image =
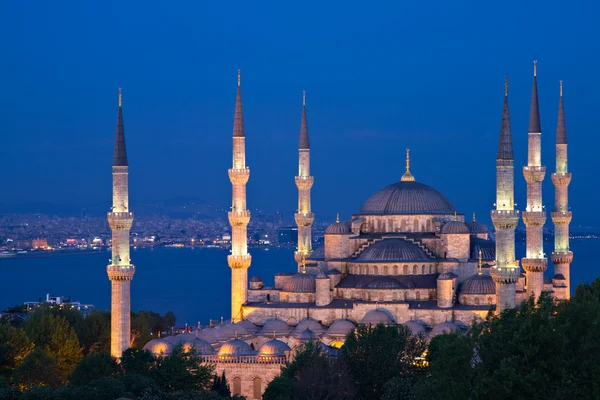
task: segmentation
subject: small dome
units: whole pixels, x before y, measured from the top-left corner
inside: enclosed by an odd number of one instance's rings
[[[459,327],[454,323],[450,321],[446,321],[446,322],[435,325],[432,330],[430,334],[433,338],[434,337],[441,334],[448,333],[453,333],[458,331]]]
[[[155,339],[148,342],[143,348],[151,353],[156,356],[159,355],[170,355],[173,349],[173,344],[166,340],[162,339]]]
[[[446,215],[453,214],[455,209],[451,202],[441,193],[430,186],[418,182],[404,181],[394,183],[383,188],[371,196],[363,205],[359,214],[423,214]]]
[[[346,319],[340,319],[334,321],[329,327],[327,331],[327,335],[334,335],[336,336],[341,335],[345,336],[351,331],[356,328],[356,325],[352,322]]]
[[[288,334],[290,330],[290,326],[285,322],[281,320],[276,318],[272,318],[265,321],[265,322],[260,332],[264,335],[272,335],[273,333],[278,334]]]
[[[263,282],[261,278],[257,276],[253,276],[250,281],[251,282],[257,282],[255,283]]]
[[[255,325],[251,322],[247,320],[243,320],[233,324],[233,328],[241,335],[257,333],[260,328]]]
[[[235,356],[252,355],[254,352],[249,344],[239,339],[233,339],[223,344],[219,350],[217,354],[224,356]]]
[[[465,223],[458,221],[451,221],[449,222],[448,222],[442,227],[441,232],[443,234],[469,234],[469,229]]]
[[[321,271],[316,277],[316,279],[329,279],[329,277],[325,273]]]
[[[388,276],[381,276],[373,280],[364,287],[371,289],[400,289],[407,288],[401,284],[398,280]]]
[[[309,341],[314,341],[318,340],[318,338],[317,334],[313,331],[309,329],[306,329],[298,333],[297,340],[298,343],[303,343]]]
[[[198,338],[194,338],[193,340],[183,342],[183,350],[188,352],[195,348],[195,353],[199,355],[210,355],[215,353],[214,348],[210,344],[210,343],[202,339]]]
[[[360,324],[365,324],[376,325],[382,323],[385,325],[391,325],[396,323],[393,318],[387,310],[380,308],[369,310],[361,320]]]
[[[218,339],[216,333],[213,328],[208,327],[201,330],[198,334],[198,338],[200,338],[210,343],[212,343],[218,341]]]
[[[429,261],[432,259],[422,248],[415,244],[406,240],[397,238],[390,238],[381,240],[375,242],[369,246],[357,256],[356,260],[361,261]]]
[[[339,222],[339,220],[329,225],[326,229],[325,234],[349,234],[352,232],[351,231],[348,225],[344,222]]]
[[[176,336],[180,341],[191,340],[195,339],[197,337],[196,333],[186,332],[185,332]]]
[[[289,352],[291,349],[287,344],[282,341],[275,339],[273,339],[266,342],[260,347],[258,352],[259,356],[285,356],[285,352]]]
[[[443,273],[439,275],[437,279],[440,280],[451,280],[457,277],[455,275],[451,273]]]
[[[177,336],[165,336],[167,337],[162,338],[175,346],[183,342],[183,339],[181,339]]]
[[[213,332],[218,340],[228,340],[235,337],[236,336],[236,332],[234,328],[231,324],[226,324],[220,323],[222,324],[218,325],[213,328]]]
[[[415,320],[411,320],[401,324],[404,326],[410,329],[410,330],[413,336],[414,335],[425,334],[425,325],[421,322]]]
[[[486,274],[477,274],[470,277],[463,282],[458,289],[459,293],[464,294],[496,294],[496,289],[495,284],[491,276]]]
[[[282,288],[282,291],[286,292],[303,293],[314,293],[316,289],[315,278],[311,275],[304,273],[296,274],[284,281]]]
[[[487,225],[479,223],[478,221],[474,220],[465,223],[468,229],[471,234],[479,234],[488,233],[488,229]]]
[[[325,327],[322,325],[317,321],[313,319],[309,318],[310,319],[304,319],[299,322],[294,329],[294,332],[300,332],[308,329],[314,332],[321,333],[325,331]]]

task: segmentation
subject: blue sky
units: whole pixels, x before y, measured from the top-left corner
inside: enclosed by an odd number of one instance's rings
[[[600,219],[588,202],[600,194],[597,183],[600,115],[596,98],[600,90],[600,28],[596,20],[600,12],[599,2],[520,1],[490,2],[473,1],[383,2],[200,2],[117,1],[87,2],[66,0],[59,2],[3,2],[0,6],[0,52],[0,133],[0,166],[5,173],[1,203],[44,202],[80,205],[110,202],[110,166],[116,116],[117,87],[123,87],[125,126],[130,165],[130,198],[136,203],[189,195],[226,207],[230,204],[230,188],[226,171],[229,166],[237,68],[241,68],[248,164],[252,170],[248,190],[250,207],[293,213],[296,206],[297,137],[299,131],[302,90],[306,90],[313,168],[313,207],[319,219],[333,219],[336,211],[348,218],[376,190],[401,178],[406,147],[411,147],[413,172],[417,180],[439,189],[465,214],[475,211],[486,221],[494,201],[495,161],[502,109],[504,74],[510,76],[510,103],[515,151],[517,203],[525,204],[525,186],[520,167],[526,163],[527,131],[532,78],[532,60],[537,59],[543,138],[543,163],[553,172],[559,78],[563,79],[571,170],[574,174],[570,193],[575,225],[599,225]],[[555,200],[549,174],[544,187],[544,202],[550,210]]]

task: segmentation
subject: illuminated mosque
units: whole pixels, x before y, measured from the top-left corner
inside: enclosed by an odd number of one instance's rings
[[[446,332],[463,332],[474,319],[484,318],[493,305],[499,311],[516,306],[531,296],[537,297],[545,291],[558,300],[568,300],[570,291],[569,270],[573,255],[569,248],[569,227],[568,186],[572,177],[567,168],[567,145],[561,81],[556,139],[556,170],[551,177],[555,187],[555,205],[551,217],[555,230],[554,273],[552,280],[543,279],[548,264],[543,249],[543,228],[547,218],[541,191],[546,169],[541,163],[541,130],[538,103],[536,67],[534,63],[533,85],[528,136],[528,160],[522,171],[527,184],[527,205],[523,212],[515,209],[513,144],[508,103],[508,80],[505,84],[504,102],[496,163],[496,202],[491,218],[495,228],[495,242],[490,238],[486,226],[460,212],[446,196],[429,185],[418,181],[418,173],[410,169],[410,155],[407,149],[405,171],[401,178],[371,195],[357,212],[346,222],[339,218],[326,229],[323,247],[312,249],[311,228],[314,218],[311,208],[311,188],[315,180],[310,171],[310,149],[305,96],[303,96],[299,142],[299,169],[295,180],[298,190],[298,210],[294,217],[298,227],[297,272],[276,274],[273,287],[265,286],[259,277],[247,278],[252,259],[247,248],[247,227],[251,217],[246,204],[246,188],[250,175],[245,156],[245,139],[239,71],[233,131],[233,163],[228,172],[232,187],[232,208],[228,215],[232,231],[232,244],[228,262],[231,269],[231,320],[198,329],[194,332],[152,340],[144,347],[155,354],[168,354],[178,343],[197,352],[208,362],[215,363],[217,373],[225,370],[232,392],[253,399],[260,398],[266,386],[293,355],[295,349],[312,340],[318,341],[325,352],[334,356],[347,334],[359,324],[405,325],[414,333],[430,337]],[[129,257],[129,233],[134,214],[128,209],[126,154],[120,95],[113,163],[113,208],[107,216],[113,233],[112,261],[107,270],[112,283],[112,325],[111,352],[116,358],[129,346],[130,332],[129,286],[135,270]],[[515,228],[521,217],[526,227],[526,258],[515,259]]]

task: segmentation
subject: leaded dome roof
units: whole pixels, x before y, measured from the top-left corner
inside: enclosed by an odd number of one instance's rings
[[[396,323],[390,313],[386,310],[379,308],[369,310],[361,320],[360,323],[365,324],[377,325],[381,323],[385,325],[391,325]]]
[[[251,322],[247,320],[243,320],[233,324],[233,328],[237,331],[237,333],[241,335],[255,333],[259,330],[259,327],[258,327]]]
[[[229,324],[221,324],[214,327],[213,331],[215,335],[218,340],[227,340],[236,336],[236,332],[233,326]]]
[[[488,233],[488,228],[486,225],[474,220],[464,223],[468,226],[469,232],[473,234]]]
[[[423,323],[414,320],[410,320],[402,324],[404,326],[410,329],[412,335],[425,334],[425,327]]]
[[[143,349],[148,351],[154,355],[166,355],[171,354],[174,347],[172,343],[164,339],[155,339],[148,342],[143,348]]]
[[[389,238],[377,241],[376,241],[359,254],[356,258],[357,261],[430,261],[432,258],[419,246],[406,240],[397,238]]]
[[[253,276],[250,281],[251,282],[263,282],[261,278],[258,276]]]
[[[353,322],[346,319],[341,319],[339,320],[335,320],[329,327],[327,331],[327,335],[342,335],[344,336],[357,327]]]
[[[321,333],[325,331],[325,328],[317,321],[311,318],[307,318],[309,319],[304,319],[299,322],[294,329],[294,332],[300,332],[308,329],[314,332],[316,332]]]
[[[441,193],[435,189],[427,185],[418,182],[404,181],[400,181],[387,186],[374,193],[363,205],[359,214],[433,214],[438,215],[453,214],[456,210],[450,201]]]
[[[298,334],[297,338],[297,342],[302,343],[309,341],[314,341],[318,340],[318,338],[317,334],[313,331],[309,329],[305,329]]]
[[[472,276],[467,279],[460,285],[459,289],[459,293],[464,294],[495,294],[496,290],[495,284],[491,276],[486,274],[477,274]]]
[[[328,234],[347,234],[351,233],[350,228],[345,222],[336,221],[328,226],[326,229],[325,233]]]
[[[448,333],[453,333],[458,331],[459,327],[454,323],[450,321],[446,321],[446,322],[441,323],[434,326],[430,334],[433,337],[441,334]]]
[[[391,277],[387,276],[378,277],[366,285],[365,288],[372,289],[403,289],[407,288],[397,280]]]
[[[292,350],[287,344],[282,341],[275,339],[273,339],[266,342],[259,348],[258,352],[259,356],[285,356],[285,352]]]
[[[315,293],[316,288],[315,278],[311,275],[304,273],[300,273],[294,275],[283,282],[282,291],[286,292],[305,293]]]
[[[249,344],[239,339],[234,339],[227,342],[222,345],[218,352],[219,355],[231,356],[252,355],[254,352]]]
[[[265,323],[261,330],[261,334],[266,335],[272,335],[273,333],[278,334],[286,334],[290,332],[290,327],[287,323],[280,319],[276,318],[272,318],[265,321]]]
[[[214,349],[210,344],[210,343],[205,340],[199,338],[195,338],[192,340],[183,342],[183,347],[184,351],[189,352],[194,348],[196,354],[203,355],[208,355],[216,353]]]
[[[458,221],[450,221],[443,225],[441,232],[443,234],[469,234],[469,230],[467,226],[465,223]]]
[[[198,337],[210,343],[216,342],[218,339],[216,333],[213,328],[208,327],[203,329],[198,333]]]

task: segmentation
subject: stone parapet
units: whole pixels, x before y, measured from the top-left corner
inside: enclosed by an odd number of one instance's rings
[[[572,175],[571,173],[553,173],[551,176],[552,181],[556,187],[565,187],[569,185],[571,181]]]
[[[526,226],[543,226],[546,220],[546,212],[542,211],[526,211],[522,213],[523,220]]]
[[[507,267],[503,268],[499,267],[491,267],[491,275],[493,279],[496,283],[505,284],[513,284],[517,282],[520,277],[520,269],[517,267]]]
[[[134,217],[134,214],[131,212],[108,212],[107,217],[110,227],[112,231],[119,230],[130,230],[131,228]]]
[[[228,255],[227,259],[228,261],[228,265],[233,269],[238,269],[249,268],[249,267],[251,263],[251,257],[250,253],[245,255]]]
[[[250,173],[250,170],[247,166],[246,168],[238,169],[233,169],[233,168],[228,170],[228,173],[230,181],[233,185],[244,185],[248,182]]]
[[[534,183],[543,181],[546,173],[546,166],[523,166],[523,174],[527,183]]]
[[[571,221],[572,217],[572,213],[570,212],[552,212],[551,214],[551,218],[554,224],[556,225],[565,224],[569,224]]]
[[[246,210],[247,211],[236,211],[228,212],[228,218],[231,225],[232,226],[246,226],[249,224],[250,218],[250,211]]]
[[[309,226],[313,224],[314,220],[314,213],[310,212],[312,213],[297,213],[294,215],[295,221],[298,226]]]
[[[554,264],[569,264],[572,262],[573,258],[573,252],[569,251],[565,252],[552,252],[551,255],[551,259]]]
[[[310,175],[308,176],[296,176],[295,178],[295,182],[298,189],[309,189],[313,186],[314,182],[314,177]]]
[[[131,281],[136,270],[134,265],[107,265],[107,273],[110,280],[127,281]]]
[[[547,265],[548,261],[547,258],[522,258],[522,265],[524,270],[528,272],[543,272],[547,269]]]
[[[491,216],[493,224],[496,229],[515,229],[518,223],[520,213],[519,210],[491,210]]]

